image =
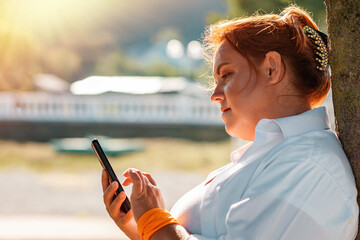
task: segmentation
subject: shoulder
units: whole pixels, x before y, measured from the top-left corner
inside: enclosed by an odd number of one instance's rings
[[[279,178],[287,179],[288,183],[299,184],[307,184],[309,187],[316,184],[318,188],[328,189],[332,189],[342,196],[345,200],[352,198],[356,195],[356,189],[353,174],[347,158],[334,132],[330,130],[324,130],[320,131],[315,131],[306,133],[286,139],[266,155],[257,170],[258,179],[262,179],[266,176],[270,178]]]

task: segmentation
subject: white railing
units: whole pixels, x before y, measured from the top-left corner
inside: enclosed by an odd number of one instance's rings
[[[93,96],[79,96],[68,94],[22,93],[0,93],[0,121],[18,121],[41,122],[66,122],[109,123],[156,124],[180,124],[211,125],[219,125],[223,124],[220,117],[220,110],[216,105],[211,103],[209,99],[197,98],[189,96],[176,94],[172,95],[130,95],[108,94]]]

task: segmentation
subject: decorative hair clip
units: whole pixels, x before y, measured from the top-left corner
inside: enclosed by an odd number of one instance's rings
[[[321,71],[326,71],[328,64],[327,40],[327,36],[323,33],[312,28],[308,26],[304,26],[303,28],[306,33],[307,36],[313,44],[314,50],[315,57],[316,61],[321,65],[316,68]]]

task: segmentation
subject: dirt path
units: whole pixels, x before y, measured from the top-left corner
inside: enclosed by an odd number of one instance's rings
[[[102,202],[102,195],[100,181],[100,172],[67,173],[63,172],[54,172],[38,173],[22,170],[0,171],[0,239],[120,239],[126,239],[120,232],[115,225],[108,217]],[[180,196],[204,179],[204,175],[195,173],[173,172],[153,172],[153,176],[162,190],[167,208],[170,208]],[[129,193],[130,188],[128,187],[124,190]]]

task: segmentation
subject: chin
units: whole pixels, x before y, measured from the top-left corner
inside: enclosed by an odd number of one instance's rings
[[[225,129],[228,134],[232,137],[240,137],[237,131],[234,131],[236,130],[232,127],[226,124],[225,125]]]
[[[253,132],[244,131],[243,128],[236,128],[233,126],[225,124],[225,129],[228,134],[232,137],[240,138],[247,141],[253,141],[255,133]]]

